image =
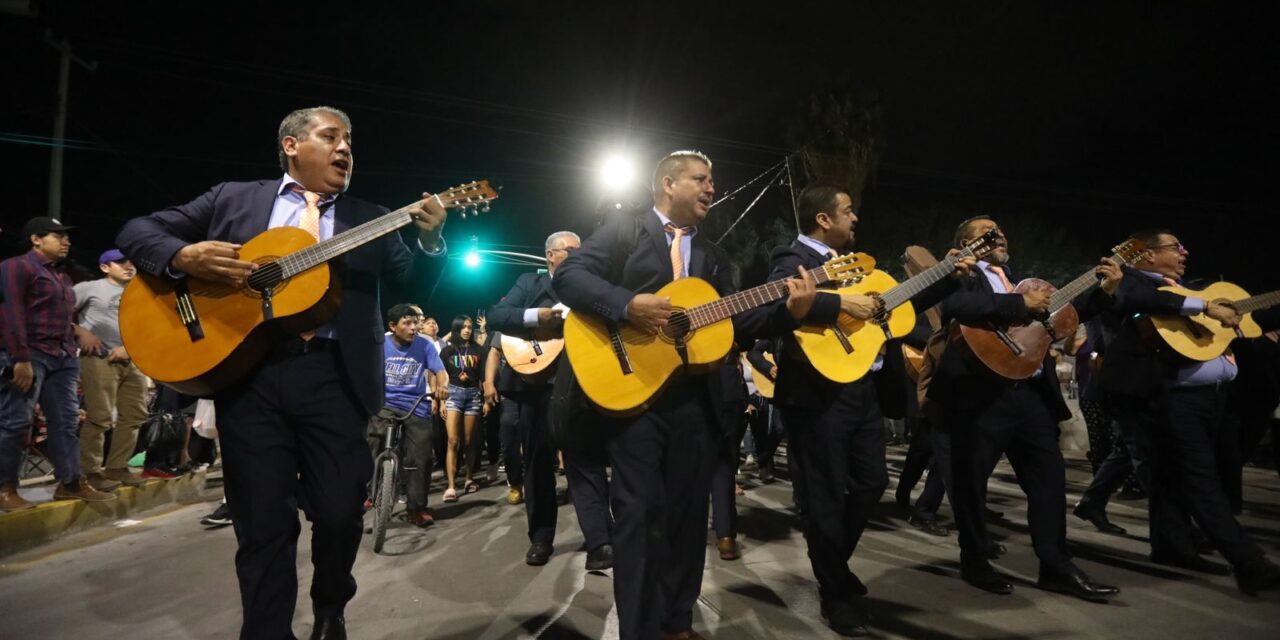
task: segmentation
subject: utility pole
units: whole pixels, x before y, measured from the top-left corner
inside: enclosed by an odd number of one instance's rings
[[[61,209],[66,120],[69,85],[70,66],[73,61],[91,72],[96,70],[97,62],[89,62],[73,55],[69,42],[65,40],[54,40],[50,31],[45,31],[44,42],[55,49],[60,53],[59,77],[53,136],[53,144],[51,153],[47,216],[61,218]]]

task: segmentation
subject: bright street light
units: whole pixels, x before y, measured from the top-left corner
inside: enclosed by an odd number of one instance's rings
[[[613,190],[621,190],[630,186],[634,178],[634,166],[630,159],[620,155],[615,155],[608,158],[601,167],[599,177],[603,187]]]

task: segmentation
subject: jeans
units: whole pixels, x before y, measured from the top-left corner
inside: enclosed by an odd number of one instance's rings
[[[25,439],[31,427],[35,402],[39,402],[48,423],[48,451],[58,482],[67,483],[80,477],[78,429],[79,419],[79,405],[76,394],[80,363],[74,355],[52,356],[32,349],[30,361],[34,376],[33,387],[25,395],[10,381],[0,381],[0,484],[17,484]],[[0,351],[0,368],[13,363],[8,354]]]

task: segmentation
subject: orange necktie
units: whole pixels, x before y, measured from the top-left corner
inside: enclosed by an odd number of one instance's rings
[[[320,240],[319,222],[320,216],[319,202],[321,198],[320,194],[307,190],[297,183],[291,183],[288,188],[303,197],[307,205],[299,219],[297,226],[312,235],[316,240]]]
[[[988,264],[987,270],[996,274],[1003,285],[1006,293],[1013,292],[1014,287],[1005,274],[1004,269],[1000,266]]]
[[[681,245],[681,241],[684,235],[689,229],[689,227],[678,227],[671,223],[668,223],[663,227],[666,232],[673,234],[673,238],[670,248],[670,255],[673,273],[673,280],[677,280],[685,276],[684,269],[684,263]]]

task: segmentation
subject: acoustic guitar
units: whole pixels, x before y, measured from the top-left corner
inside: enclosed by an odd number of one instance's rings
[[[1263,333],[1252,317],[1252,312],[1280,304],[1280,290],[1252,297],[1241,287],[1225,281],[1214,283],[1200,292],[1176,286],[1161,287],[1161,290],[1184,296],[1191,296],[1228,304],[1242,316],[1239,326],[1229,328],[1202,313],[1191,316],[1161,315],[1148,316],[1159,338],[1180,355],[1196,361],[1207,361],[1216,358],[1224,353],[1233,339],[1240,338],[1258,338]]]
[[[564,348],[564,338],[522,338],[504,333],[500,341],[502,353],[508,364],[524,381],[532,383],[543,383],[550,377],[551,365],[556,362]]]
[[[564,325],[565,349],[585,396],[603,412],[615,415],[632,415],[645,409],[668,383],[677,370],[703,371],[722,363],[734,342],[732,316],[783,298],[788,292],[785,280],[777,280],[721,298],[711,284],[694,276],[672,281],[654,293],[658,296],[670,298],[672,309],[667,325],[656,334],[644,332],[628,324],[614,325],[592,314],[576,312],[567,317]],[[854,278],[866,274],[858,255],[848,255],[831,259],[820,268],[810,272],[817,284]]]
[[[938,261],[928,249],[917,245],[907,246],[904,255],[904,267],[909,277],[917,275],[927,269],[936,265]],[[904,342],[901,347],[908,376],[914,382],[918,382],[923,367],[926,354],[924,349],[914,347]],[[941,313],[936,305],[924,312],[932,331],[936,332],[941,326]]]
[[[744,366],[749,367],[752,373],[752,382],[761,396],[767,399],[771,399],[774,397],[775,385],[775,380],[770,378],[763,372],[753,366],[748,358],[747,353],[742,353],[741,359]],[[773,355],[766,352],[763,356],[770,364],[775,364]]]
[[[1042,365],[1051,343],[1074,335],[1079,325],[1079,316],[1071,301],[1097,286],[1099,281],[1095,269],[1090,269],[1062,288],[1057,290],[1049,282],[1035,278],[1021,280],[1012,292],[1020,294],[1033,290],[1043,290],[1051,293],[1047,316],[1023,325],[998,326],[990,323],[979,326],[960,325],[959,332],[975,356],[991,371],[1004,378],[1018,380],[1030,378]],[[1135,261],[1146,248],[1141,241],[1130,239],[1113,248],[1111,259],[1122,265],[1128,265]]]
[[[868,320],[860,320],[841,312],[836,323],[824,325],[804,325],[792,332],[811,365],[823,376],[837,383],[848,383],[859,379],[870,370],[886,341],[904,336],[914,329],[916,317],[909,299],[953,272],[957,263],[966,257],[980,258],[993,250],[999,232],[991,231],[971,241],[961,250],[900,284],[889,274],[876,270],[851,285],[837,289],[836,293],[858,293],[878,298],[881,304],[877,314]]]
[[[134,363],[148,376],[183,393],[205,396],[239,379],[257,363],[273,341],[286,334],[296,335],[325,323],[335,315],[341,302],[341,285],[328,262],[366,243],[411,224],[418,201],[320,242],[299,227],[280,227],[267,230],[242,245],[239,258],[260,265],[249,277],[246,286],[238,288],[193,277],[171,280],[140,273],[131,281],[121,296],[119,321],[122,340]],[[445,207],[483,211],[499,194],[485,181],[466,183],[437,195]]]

